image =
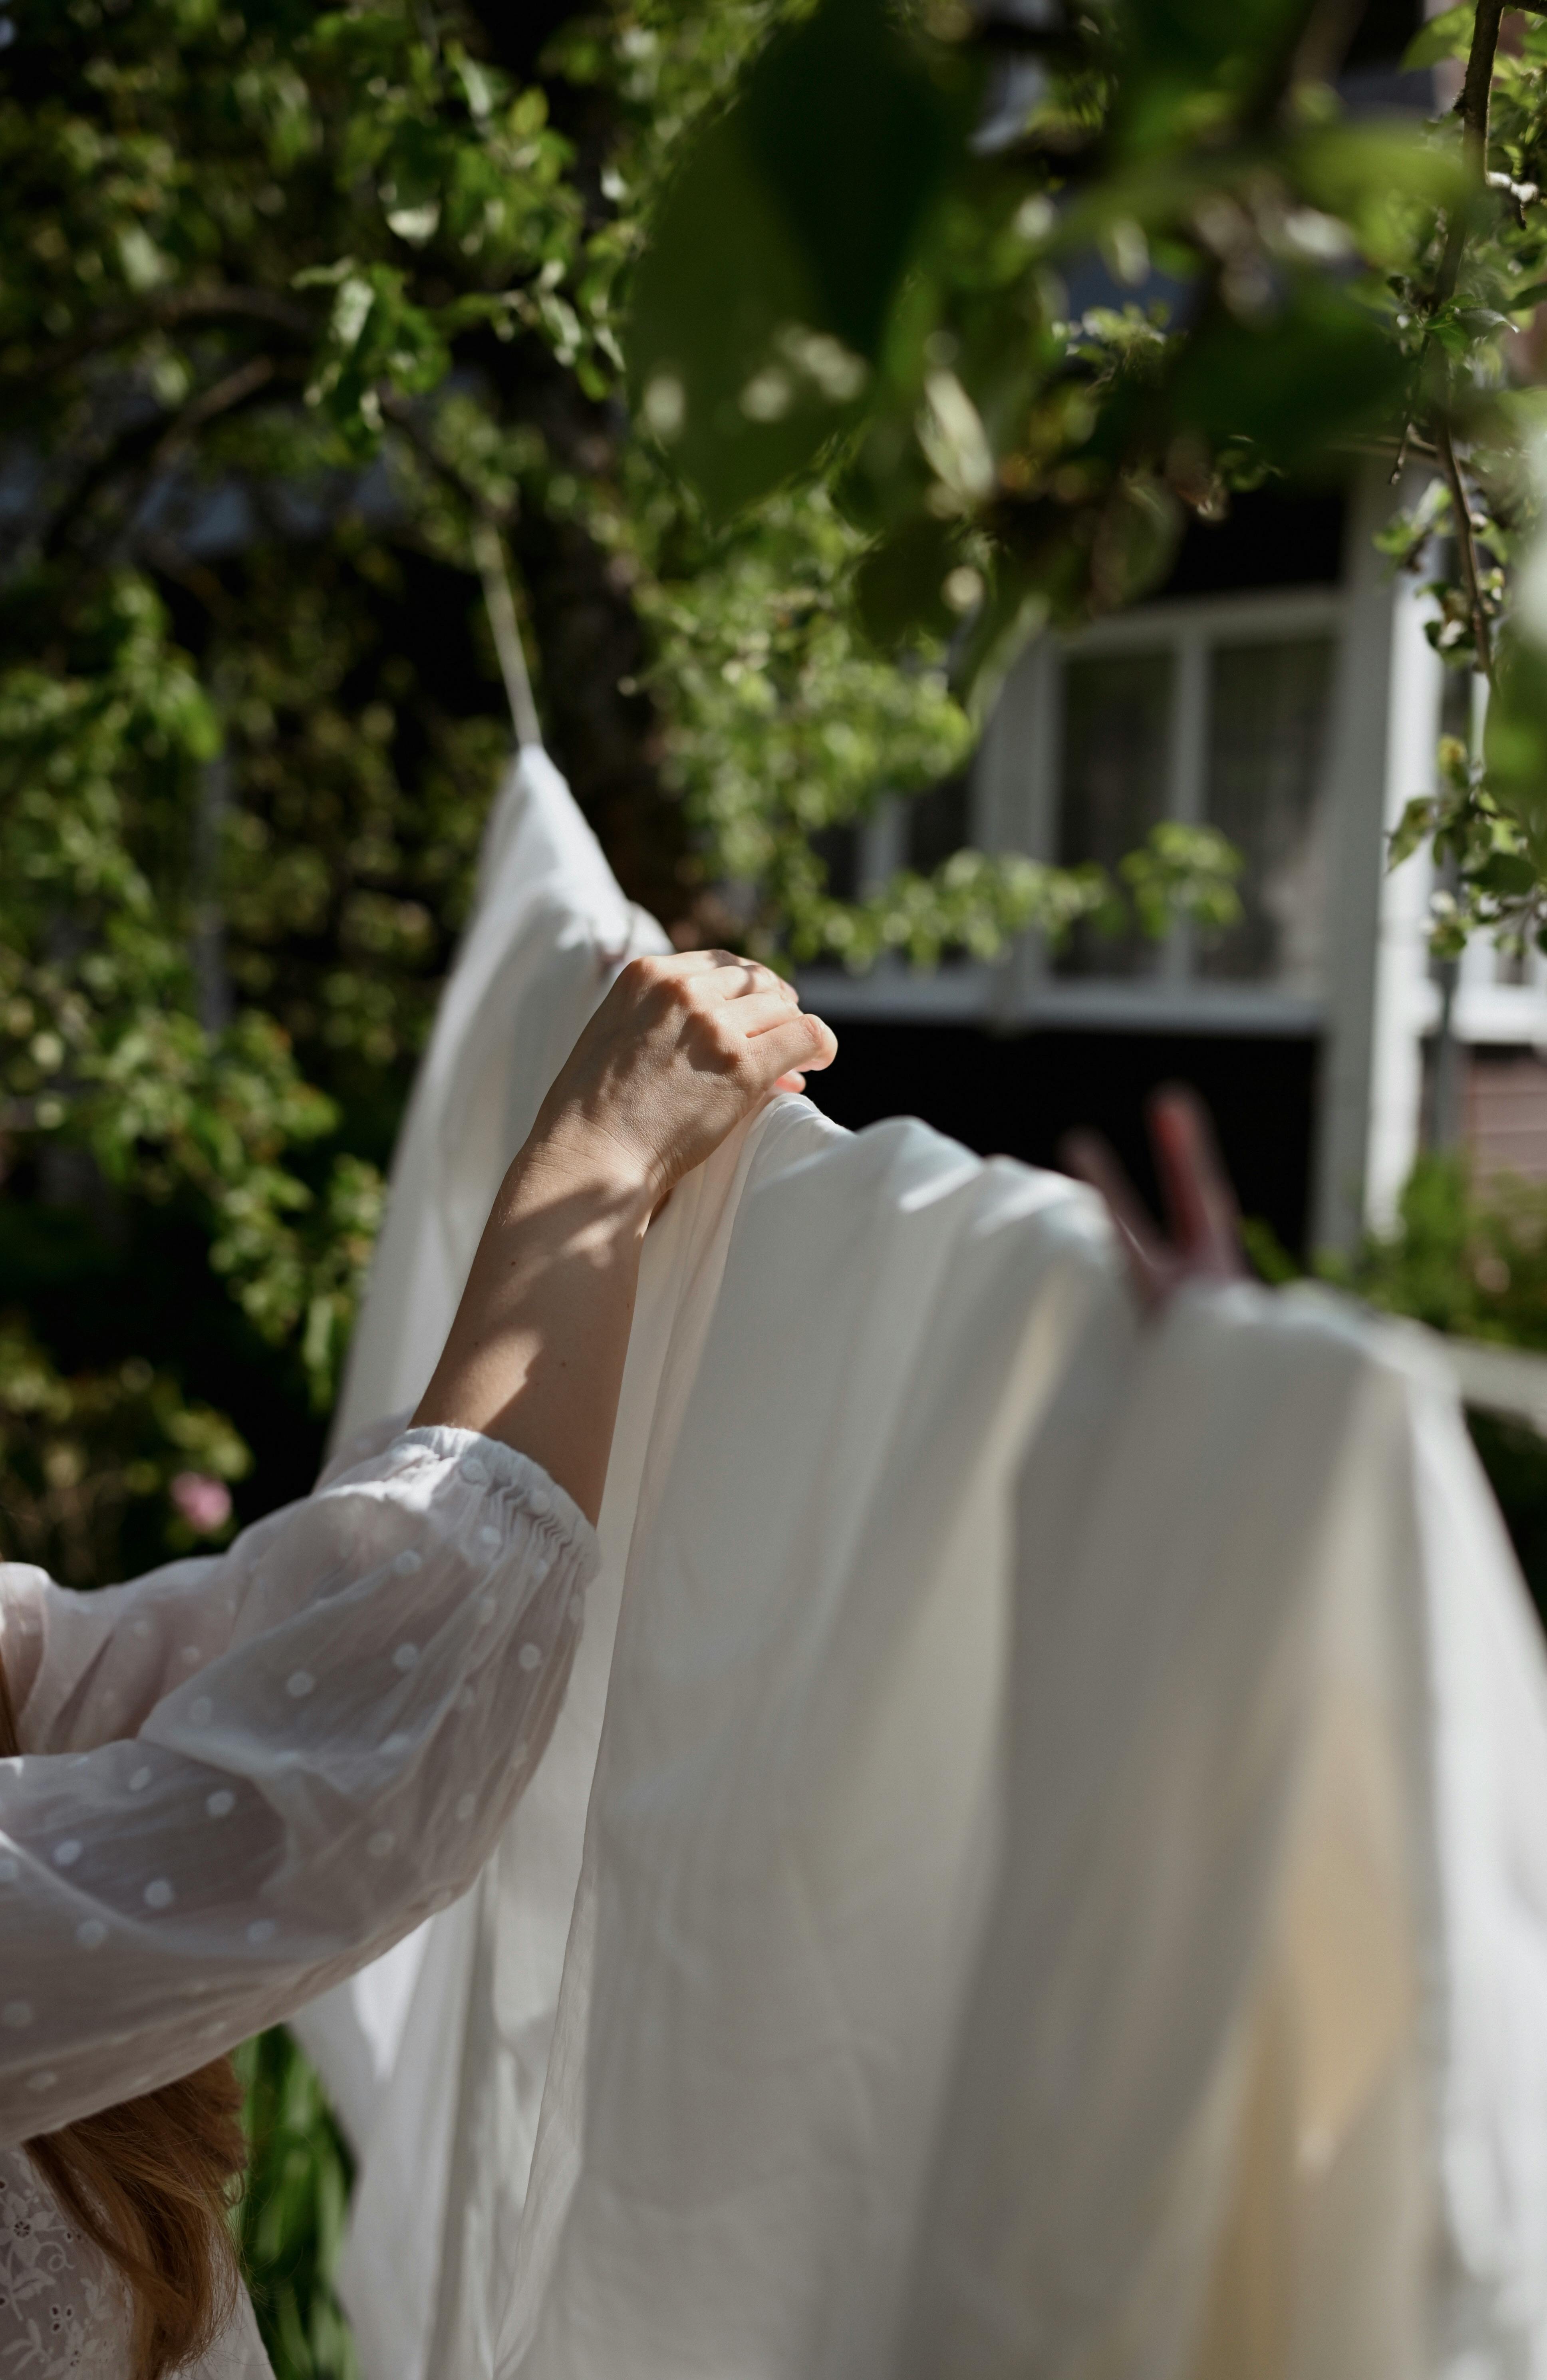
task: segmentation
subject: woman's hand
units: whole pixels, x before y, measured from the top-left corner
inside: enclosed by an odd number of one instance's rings
[[[544,1100],[526,1149],[535,1158],[577,1175],[600,1174],[625,1195],[635,1189],[647,1217],[682,1178],[706,1159],[733,1127],[780,1088],[804,1089],[805,1073],[831,1064],[837,1038],[820,1019],[802,1012],[795,989],[769,969],[720,950],[634,960],[622,972],[586,1029]]]
[[[1158,1089],[1146,1104],[1146,1115],[1169,1226],[1168,1238],[1155,1228],[1109,1144],[1098,1134],[1082,1130],[1066,1135],[1060,1152],[1068,1170],[1102,1193],[1117,1232],[1138,1297],[1147,1309],[1155,1310],[1186,1281],[1230,1281],[1246,1277],[1236,1197],[1220,1159],[1207,1111],[1197,1095],[1180,1085]]]
[[[830,1064],[837,1040],[823,1022],[801,1012],[794,990],[767,969],[720,951],[632,961],[603,1002],[553,1084],[496,1200],[441,1360],[414,1420],[464,1427],[502,1439],[539,1463],[595,1522],[599,1511],[633,1313],[641,1243],[652,1214],[678,1183],[780,1087],[803,1088],[805,1072]]]

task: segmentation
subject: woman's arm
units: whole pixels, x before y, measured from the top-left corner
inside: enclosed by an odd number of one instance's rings
[[[19,2140],[169,2080],[325,1988],[471,1882],[539,1755],[561,1701],[583,1611],[645,1227],[674,1184],[801,1066],[828,1063],[835,1043],[773,977],[719,953],[627,968],[562,1073],[497,1202],[443,1358],[412,1429],[302,1501],[257,1524],[222,1555],[92,1596],[68,1595],[31,1570],[0,1568],[0,1628],[19,1705],[22,1757],[0,1761],[0,2142]]]
[[[170,1591],[178,1623],[168,1632],[158,1581],[75,1597],[28,1572],[0,1570],[4,1618],[31,1601],[50,1648],[20,1717],[23,1756],[0,1762],[0,2143],[18,2141],[159,2084],[270,2023],[360,1964],[473,1881],[539,1755],[562,1700],[597,1554],[593,1530],[568,1497],[522,1454],[466,1431],[414,1429],[313,1495],[255,1525],[211,1564],[199,1600]],[[109,1714],[127,1701],[143,1715],[125,1730]]]
[[[599,1511],[635,1295],[640,1246],[651,1215],[673,1186],[781,1085],[801,1087],[804,1071],[830,1064],[837,1041],[822,1021],[801,1013],[793,989],[756,964],[715,952],[636,960],[624,969],[557,1079],[497,1198],[444,1352],[414,1419],[475,1428],[525,1451],[566,1488],[593,1523]]]

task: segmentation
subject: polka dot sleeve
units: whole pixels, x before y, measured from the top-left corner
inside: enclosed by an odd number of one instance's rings
[[[176,1564],[122,1588],[75,1596],[28,1569],[0,1566],[0,1622],[24,1750],[0,1768],[0,2142],[16,2142],[160,2084],[285,2014],[368,1960],[471,1884],[541,1751],[560,1706],[597,1556],[594,1531],[565,1493],[522,1454],[466,1431],[413,1428],[241,1536],[223,1557]]]

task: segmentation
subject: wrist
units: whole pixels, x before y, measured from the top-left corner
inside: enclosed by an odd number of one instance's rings
[[[572,1115],[548,1123],[540,1119],[512,1165],[509,1182],[527,1194],[580,1201],[589,1221],[642,1236],[667,1186],[642,1155],[612,1133],[585,1118]]]

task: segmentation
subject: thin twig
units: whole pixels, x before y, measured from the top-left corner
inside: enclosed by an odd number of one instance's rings
[[[156,446],[151,462],[157,468],[173,459],[189,443],[197,431],[224,412],[230,411],[273,379],[276,369],[272,358],[263,354],[250,359],[192,398],[177,414]]]
[[[122,309],[98,317],[78,333],[34,357],[25,368],[4,375],[11,382],[42,379],[70,368],[91,354],[152,330],[172,328],[185,322],[235,320],[258,322],[308,343],[315,338],[318,326],[315,316],[306,308],[267,290],[222,285],[211,288],[169,292],[135,309]]]
[[[1488,147],[1492,83],[1504,0],[1477,0],[1473,35],[1457,109],[1462,123],[1464,156],[1474,188],[1481,194],[1489,187]],[[1471,618],[1479,670],[1492,683],[1493,664],[1490,625],[1482,592],[1469,506],[1449,423],[1441,419],[1434,427],[1434,441],[1451,494],[1457,551]],[[1468,206],[1454,207],[1430,312],[1434,313],[1454,297],[1470,225]]]
[[[62,551],[76,524],[115,474],[126,474],[127,489],[120,503],[121,518],[141,501],[157,474],[170,466],[208,423],[235,408],[275,378],[296,371],[295,360],[279,362],[260,355],[198,394],[169,419],[164,409],[105,440],[60,504],[43,531],[43,552],[52,556]]]
[[[1451,495],[1457,547],[1471,617],[1480,671],[1491,683],[1493,675],[1490,627],[1479,574],[1476,544],[1468,501],[1449,425],[1443,423],[1437,435],[1440,453]]]
[[[1476,188],[1484,189],[1487,184],[1487,153],[1492,80],[1504,0],[1478,0],[1473,36],[1457,110],[1462,122],[1464,156]],[[1433,301],[1433,310],[1449,301],[1455,291],[1468,229],[1468,211],[1464,206],[1454,209]]]
[[[1361,0],[1314,0],[1305,18],[1293,56],[1289,80],[1294,87],[1309,83],[1335,83],[1361,16],[1366,12]]]
[[[1397,457],[1404,463],[1414,456],[1429,462],[1437,462],[1441,459],[1438,448],[1416,431],[1409,422],[1401,439],[1377,433],[1352,434],[1343,443],[1348,452],[1357,454]]]
[[[215,571],[189,555],[170,538],[160,534],[138,540],[138,549],[151,568],[190,591],[212,618],[224,625],[229,625],[236,617],[236,607]]]

